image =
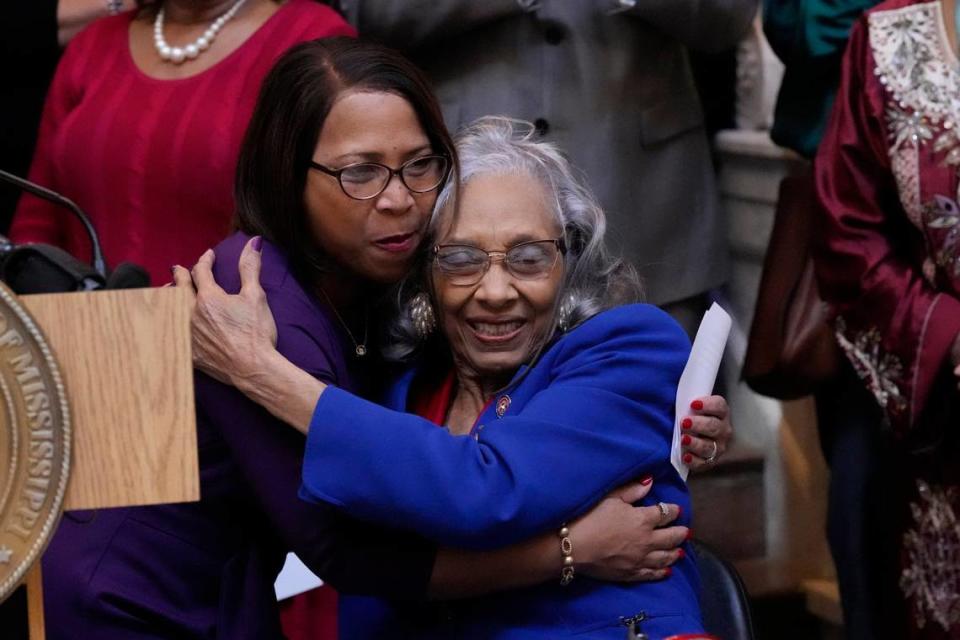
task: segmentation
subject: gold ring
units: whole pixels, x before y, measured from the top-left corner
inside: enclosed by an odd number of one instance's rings
[[[705,459],[705,463],[711,463],[715,461],[717,457],[718,453],[718,445],[716,440],[710,440],[713,446],[713,450],[710,456]]]
[[[661,521],[665,520],[669,515],[669,510],[666,504],[662,502],[657,502],[657,506],[660,512]]]

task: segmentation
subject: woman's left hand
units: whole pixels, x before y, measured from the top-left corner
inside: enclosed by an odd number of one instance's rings
[[[239,293],[235,295],[227,294],[215,281],[212,271],[214,260],[214,251],[207,251],[190,272],[178,265],[172,269],[176,286],[196,291],[196,302],[191,320],[191,328],[194,366],[219,381],[239,387],[243,381],[255,378],[263,357],[273,352],[277,337],[276,325],[259,280],[261,261],[259,244],[260,237],[249,240],[241,253],[239,264],[242,285]]]
[[[696,399],[691,404],[691,413],[680,422],[683,433],[681,445],[684,452],[683,460],[693,472],[702,469],[714,463],[726,451],[733,434],[733,428],[729,418],[729,408],[724,397],[717,395]]]
[[[577,572],[598,580],[627,582],[659,580],[671,576],[671,565],[683,558],[685,553],[681,546],[690,537],[690,528],[673,524],[680,515],[680,507],[675,504],[662,503],[650,506],[632,506],[647,495],[653,486],[653,477],[647,476],[643,480],[620,487],[609,494],[588,512],[570,525],[570,536],[574,543],[574,559]]]

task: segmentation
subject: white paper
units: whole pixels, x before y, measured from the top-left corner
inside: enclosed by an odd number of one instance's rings
[[[288,553],[285,563],[275,582],[275,593],[278,601],[294,596],[322,585],[321,579],[311,572],[301,560],[293,553]]]
[[[679,382],[677,390],[673,441],[671,451],[671,461],[683,480],[687,479],[689,469],[682,459],[681,439],[682,435],[681,421],[690,414],[690,405],[693,400],[712,394],[722,357],[732,324],[730,316],[717,303],[713,303],[704,315],[693,343],[690,355]]]

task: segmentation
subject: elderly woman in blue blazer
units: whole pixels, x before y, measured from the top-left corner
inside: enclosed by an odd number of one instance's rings
[[[557,581],[541,586],[416,608],[371,598],[345,600],[339,625],[343,637],[492,638],[622,638],[630,625],[654,638],[701,631],[697,570],[685,552],[661,581],[619,585],[578,575],[577,545],[566,525],[622,483],[650,475],[654,482],[647,502],[680,504],[679,524],[689,523],[688,489],[670,463],[676,388],[690,348],[685,334],[669,316],[651,305],[635,304],[640,290],[634,271],[606,252],[603,212],[553,145],[536,140],[532,126],[501,118],[485,118],[470,127],[459,137],[460,171],[440,195],[430,227],[431,247],[399,293],[400,311],[392,327],[391,355],[408,365],[380,406],[320,382],[274,351],[272,321],[265,303],[257,308],[257,332],[232,335],[230,326],[195,321],[197,361],[223,377],[222,360],[206,352],[231,352],[229,377],[239,388],[285,422],[308,434],[301,495],[304,499],[336,505],[351,516],[418,533],[453,548],[494,549],[549,530],[556,531]],[[203,260],[195,270],[198,288],[214,286]],[[247,291],[257,288],[255,267],[244,270]]]

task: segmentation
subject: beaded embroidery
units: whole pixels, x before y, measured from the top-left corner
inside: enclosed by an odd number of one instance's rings
[[[960,527],[953,506],[957,498],[956,488],[931,487],[921,479],[916,483],[920,500],[910,504],[914,525],[904,534],[904,548],[906,552],[906,567],[901,574],[900,585],[906,595],[913,600],[913,609],[919,628],[924,628],[929,621],[935,622],[946,630],[960,623]]]
[[[943,196],[936,195],[933,202],[924,207],[923,213],[925,226],[933,233],[941,236],[936,244],[939,248],[935,251],[933,256],[936,266],[942,269],[951,278],[960,278],[960,207],[955,201]]]
[[[900,201],[910,221],[918,228],[922,229],[922,206],[920,200],[919,160],[917,147],[910,145],[905,145],[891,151],[891,167],[897,186]]]
[[[934,125],[952,130],[960,113],[960,95],[954,90],[960,83],[957,73],[943,48],[941,15],[939,2],[930,2],[895,10],[872,13],[869,18],[869,38],[876,65],[875,73],[900,108],[909,114],[917,113]]]
[[[931,144],[934,152],[943,155],[943,164],[960,170],[960,77],[955,58],[945,46],[941,2],[928,2],[894,10],[871,13],[869,19],[869,39],[875,63],[875,74],[888,93],[885,117],[889,137],[891,166],[902,205],[909,220],[927,236],[930,258],[924,262],[923,273],[928,282],[935,284],[937,268],[953,281],[960,277],[960,215],[955,201],[937,194],[931,202],[921,203],[919,148]]]
[[[931,2],[895,10],[872,13],[869,19],[869,38],[876,66],[874,72],[890,94],[892,103],[887,112],[887,124],[890,131],[892,153],[908,141],[915,145],[933,141],[935,151],[945,153],[944,162],[951,166],[960,166],[960,131],[955,127],[960,120],[960,79],[952,58],[944,48],[940,2]]]
[[[847,328],[845,320],[837,316],[835,337],[860,378],[865,381],[868,390],[872,392],[879,405],[891,415],[901,414],[906,408],[906,402],[900,388],[903,375],[903,366],[899,358],[891,353],[885,353],[881,348],[881,335],[877,328],[873,327],[866,331],[855,334],[852,340],[847,337]]]

